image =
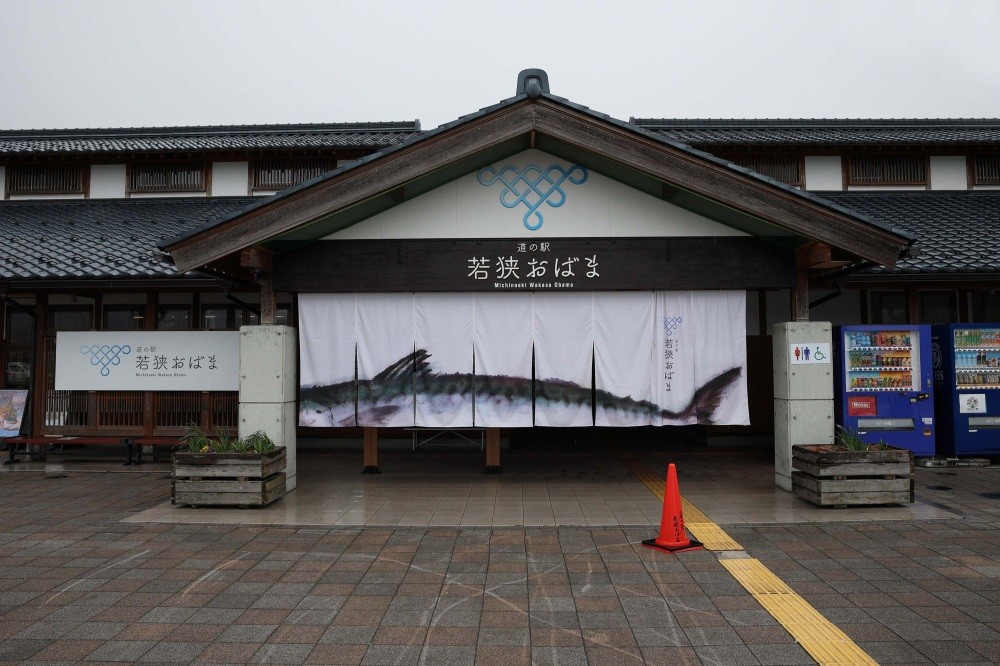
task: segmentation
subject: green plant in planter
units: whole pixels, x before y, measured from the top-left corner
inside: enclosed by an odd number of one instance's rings
[[[837,426],[838,433],[837,438],[837,443],[850,451],[861,451],[868,450],[869,446],[860,436],[855,430],[847,428],[843,426]]]
[[[275,449],[275,445],[268,435],[262,431],[258,431],[242,439],[247,450],[260,454],[269,452]]]
[[[187,449],[190,452],[204,452],[212,449],[213,443],[204,430],[198,425],[191,421],[185,428],[185,433],[179,440],[180,446]]]

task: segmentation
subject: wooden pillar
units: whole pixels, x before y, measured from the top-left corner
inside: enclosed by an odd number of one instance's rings
[[[795,287],[792,293],[792,317],[794,321],[801,322],[805,322],[809,321],[809,274],[807,269],[797,268],[796,273],[796,280]]]
[[[143,399],[143,437],[152,437],[155,427],[155,417],[156,405],[155,392],[149,391],[145,391]],[[144,323],[146,331],[156,331],[158,320],[158,293],[154,291],[149,291],[146,296],[145,319]]]
[[[501,474],[500,459],[500,428],[486,428],[485,451],[485,468],[484,473],[489,474]]]
[[[271,277],[273,263],[271,251],[266,248],[257,246],[241,250],[240,261],[241,267],[248,269],[253,276],[255,281],[260,287],[261,324],[276,324],[276,298],[273,288]]]
[[[364,427],[363,432],[364,449],[363,456],[364,467],[361,474],[377,474],[381,473],[378,467],[378,429],[374,427]]]
[[[765,336],[770,334],[767,323],[767,290],[761,289],[758,292],[758,335]]]
[[[794,321],[809,321],[809,278],[811,269],[833,266],[832,257],[832,249],[828,244],[820,242],[810,242],[796,249],[796,281],[792,296],[792,317]]]
[[[914,288],[908,288],[906,292],[907,298],[907,303],[908,323],[913,324],[919,323],[920,316],[919,299],[919,292]]]

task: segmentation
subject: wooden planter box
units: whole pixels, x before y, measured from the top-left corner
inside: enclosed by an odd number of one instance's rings
[[[881,450],[851,451],[836,446],[816,445],[793,446],[793,490],[796,496],[821,506],[844,507],[850,505],[899,504],[913,502],[913,480],[914,464],[912,451],[893,447]]]
[[[226,506],[259,507],[268,505],[283,496],[286,491],[285,483],[286,451],[284,447],[279,447],[265,454],[249,453],[202,453],[178,452],[173,454],[173,464],[172,503],[195,506]]]

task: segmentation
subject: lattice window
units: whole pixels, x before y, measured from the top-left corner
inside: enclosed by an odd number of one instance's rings
[[[7,192],[12,195],[73,194],[82,194],[84,190],[84,170],[82,165],[59,165],[15,165],[7,167]]]
[[[798,156],[790,155],[758,154],[735,154],[723,156],[724,158],[739,166],[749,169],[783,183],[798,186],[802,186],[802,175],[801,160]]]
[[[1000,185],[1000,153],[988,155],[975,155],[973,162],[973,181],[974,185]]]
[[[287,188],[320,175],[336,168],[335,160],[327,159],[268,159],[255,162],[253,172],[253,190],[279,190]]]
[[[894,155],[852,155],[849,160],[849,185],[927,185],[927,166],[926,159],[922,156]]]
[[[150,162],[131,164],[129,170],[129,192],[195,192],[206,191],[206,171],[204,162]]]

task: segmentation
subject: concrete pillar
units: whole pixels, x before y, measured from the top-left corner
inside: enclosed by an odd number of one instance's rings
[[[775,469],[775,483],[786,491],[792,491],[792,446],[803,444],[832,444],[834,440],[834,380],[832,351],[828,363],[792,364],[794,346],[811,346],[814,350],[816,343],[825,344],[832,350],[832,324],[828,322],[787,322],[774,325],[772,333],[774,373]]]
[[[239,436],[244,437],[259,430],[263,431],[279,446],[286,446],[286,487],[289,492],[296,487],[296,439],[297,337],[295,328],[279,325],[241,326],[240,340]]]

